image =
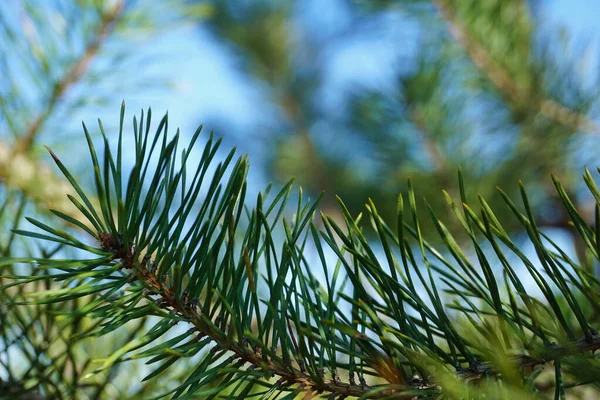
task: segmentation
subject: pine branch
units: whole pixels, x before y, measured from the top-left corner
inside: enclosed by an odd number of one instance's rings
[[[40,166],[40,162],[27,155],[46,120],[50,117],[59,101],[71,87],[79,82],[85,75],[90,65],[102,46],[113,31],[116,24],[125,7],[124,2],[118,1],[106,12],[102,16],[93,36],[80,56],[54,86],[44,110],[29,123],[12,148],[0,141],[0,180],[28,195],[43,209],[54,209],[72,217],[76,219],[82,219],[82,215],[72,203],[66,200],[65,194],[74,194],[69,184],[55,175],[45,166]],[[45,190],[40,190],[41,186]]]
[[[576,265],[537,227],[525,190],[521,187],[524,213],[501,192],[512,213],[518,218],[535,248],[542,267],[536,267],[506,233],[483,198],[481,217],[472,211],[464,196],[464,181],[459,173],[462,212],[448,196],[447,201],[472,241],[475,260],[469,259],[431,207],[428,211],[446,249],[436,249],[422,237],[414,190],[409,182],[408,213],[401,195],[398,206],[398,232],[392,231],[380,217],[372,201],[367,205],[368,217],[380,242],[375,244],[365,238],[360,224],[339,201],[345,227],[340,227],[332,217],[323,217],[323,231],[312,223],[317,204],[304,203],[300,196],[294,222],[280,219],[292,185],[288,183],[269,203],[261,193],[252,208],[245,202],[248,162],[244,156],[232,164],[233,150],[214,170],[207,187],[202,185],[220,143],[209,137],[191,181],[187,180],[186,163],[201,132],[199,128],[177,159],[179,135],[167,140],[168,117],[162,119],[154,137],[150,136],[150,110],[146,118],[134,119],[135,162],[126,183],[122,169],[122,134],[115,159],[103,131],[104,155],[100,161],[88,130],[84,129],[92,160],[99,208],[95,206],[56,154],[49,152],[80,198],[79,205],[92,230],[76,220],[76,224],[96,240],[91,246],[66,232],[28,218],[41,232],[15,231],[21,235],[52,241],[92,253],[96,258],[67,260],[36,259],[43,269],[58,271],[51,276],[66,283],[63,288],[35,294],[31,304],[57,303],[96,293],[102,300],[85,307],[85,315],[103,318],[97,336],[111,332],[131,320],[152,315],[160,318],[154,327],[107,358],[93,373],[98,373],[128,359],[146,357],[164,363],[147,376],[151,379],[182,357],[191,357],[213,346],[186,379],[169,393],[175,398],[189,394],[204,395],[232,389],[231,396],[246,397],[256,382],[280,393],[327,393],[331,396],[421,398],[451,389],[428,363],[439,365],[457,381],[495,384],[488,377],[502,375],[502,385],[522,385],[522,376],[513,369],[528,369],[550,361],[567,364],[572,357],[600,349],[600,336],[592,327],[591,312],[600,310],[596,293],[600,282]],[[558,180],[553,181],[568,214],[588,248],[598,258],[597,233],[584,222]],[[541,291],[546,303],[531,297],[506,254],[508,250],[518,258]],[[460,333],[449,308],[460,311],[487,344],[478,348],[477,339]],[[315,265],[306,259],[307,240],[311,238],[326,280],[315,277]],[[180,322],[191,325],[188,331],[161,344],[153,343]],[[501,346],[509,370],[490,353],[489,344]],[[505,279],[505,293],[500,291],[500,278],[488,253],[492,251]],[[324,256],[326,244],[338,261],[333,274]],[[585,180],[593,195],[600,200],[600,193],[587,170]],[[442,290],[460,300],[454,307],[441,300]],[[23,284],[40,279],[35,276],[8,277]],[[276,240],[274,233],[280,226],[284,240]],[[340,369],[349,373],[348,382],[340,379]],[[564,382],[557,379],[556,386],[564,391]],[[382,380],[368,383],[364,376]],[[444,253],[454,258],[454,264],[445,258]],[[487,251],[479,238],[489,242]],[[515,352],[528,354],[509,358]]]
[[[600,335],[596,335],[590,338],[581,338],[566,345],[556,344],[544,348],[537,357],[525,355],[515,356],[511,361],[518,369],[523,370],[534,368],[549,362],[558,362],[567,358],[586,353],[592,353],[600,349]],[[467,382],[477,381],[492,376],[498,376],[498,372],[496,367],[489,363],[478,363],[466,368],[457,368],[457,376],[463,379]]]
[[[174,313],[182,321],[189,322],[197,334],[197,340],[208,336],[222,349],[234,353],[233,357],[258,369],[266,369],[279,377],[278,384],[298,385],[308,391],[331,393],[336,396],[379,399],[410,390],[441,390],[438,385],[416,376],[401,389],[397,388],[373,392],[374,387],[367,385],[340,381],[339,378],[317,382],[309,375],[297,366],[291,367],[278,361],[265,358],[259,348],[250,349],[242,343],[232,343],[223,338],[222,334],[205,322],[210,317],[199,312],[198,305],[186,298],[179,302],[172,289],[157,277],[153,271],[147,269],[147,263],[153,263],[147,257],[133,262],[134,255],[131,249],[114,246],[120,241],[107,237],[104,240],[104,250],[113,252],[114,258],[127,260],[122,267],[131,269],[132,277],[141,282],[152,294],[160,297],[148,299],[157,302],[161,308],[170,314]],[[592,337],[582,338],[565,345],[555,344],[538,351],[539,356],[522,355],[513,357],[511,361],[520,370],[530,369],[552,361],[558,361],[580,354],[597,351],[600,347],[600,335],[596,334]],[[477,362],[468,367],[456,367],[456,376],[469,383],[493,377],[501,377],[500,373],[493,364]],[[406,398],[419,398],[422,396],[407,396]]]
[[[456,18],[455,13],[450,1],[446,0],[431,0],[446,21],[450,32],[453,37],[464,49],[474,64],[489,80],[502,93],[508,98],[512,105],[522,106],[526,105],[535,111],[571,129],[594,134],[600,134],[600,126],[596,122],[580,112],[549,98],[536,99],[529,91],[521,89],[513,80],[510,74],[494,61],[483,45],[470,35],[468,29]]]
[[[177,316],[179,320],[187,322],[193,326],[193,330],[197,333],[197,339],[208,337],[216,343],[220,349],[232,352],[236,360],[251,364],[253,368],[265,370],[279,377],[278,385],[298,385],[306,390],[329,393],[344,397],[362,397],[374,388],[365,385],[359,385],[337,380],[323,380],[323,382],[317,382],[297,365],[293,366],[274,359],[268,359],[259,348],[251,348],[243,343],[233,343],[223,336],[221,332],[214,330],[212,324],[206,322],[209,317],[199,312],[198,305],[186,298],[181,301],[177,299],[173,289],[167,286],[154,272],[147,269],[147,263],[153,263],[148,258],[135,261],[132,249],[127,249],[123,247],[114,248],[115,238],[106,239],[105,250],[113,252],[115,258],[127,260],[122,267],[131,269],[132,277],[143,283],[152,294],[159,297],[151,300],[157,302],[162,309]],[[369,398],[382,398],[391,395],[394,391],[383,391]],[[424,386],[419,380],[415,385]]]
[[[102,15],[98,26],[93,37],[87,44],[84,51],[62,78],[54,86],[51,94],[44,110],[30,122],[25,130],[15,145],[15,153],[25,153],[29,151],[47,118],[51,115],[58,102],[71,86],[79,82],[85,75],[91,63],[101,48],[107,38],[111,34],[118,19],[124,9],[124,3],[118,0],[112,7],[112,8]]]

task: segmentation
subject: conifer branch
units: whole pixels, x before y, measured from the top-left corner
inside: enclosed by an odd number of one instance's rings
[[[109,36],[113,31],[116,24],[125,7],[124,2],[118,1],[103,14],[93,36],[80,56],[54,86],[44,110],[29,123],[12,148],[7,144],[0,141],[0,181],[28,195],[42,209],[54,209],[72,217],[76,219],[82,219],[82,215],[77,208],[66,199],[65,194],[74,194],[70,185],[60,177],[55,176],[51,170],[37,160],[33,160],[28,154],[36,138],[46,120],[50,117],[59,101],[69,89],[83,78],[92,62]]]
[[[99,23],[93,36],[86,46],[84,51],[81,55],[66,72],[65,74],[54,86],[44,110],[33,119],[27,126],[24,132],[16,143],[15,148],[15,153],[23,153],[28,152],[33,144],[36,137],[45,122],[52,113],[59,100],[68,90],[72,86],[80,81],[87,71],[91,63],[101,48],[107,38],[111,34],[116,23],[124,8],[124,3],[119,0],[106,12],[102,15]]]
[[[547,98],[538,99],[527,90],[521,89],[514,81],[509,73],[494,61],[483,45],[470,35],[467,27],[458,20],[450,1],[446,0],[431,0],[447,23],[449,31],[456,42],[460,44],[474,64],[501,93],[508,98],[512,106],[526,106],[543,115],[571,129],[593,134],[600,134],[600,127],[598,123],[579,111],[570,108],[553,99]]]
[[[114,237],[107,233],[99,232],[98,237],[102,249],[113,254],[111,258],[117,262],[122,268],[130,271],[132,281],[138,281],[144,285],[147,300],[157,304],[177,321],[184,321],[193,326],[193,330],[197,335],[195,340],[199,341],[203,338],[210,338],[222,350],[229,351],[234,354],[232,358],[240,361],[238,369],[248,362],[254,369],[265,371],[270,375],[275,375],[279,377],[276,386],[283,386],[298,385],[305,392],[330,393],[335,396],[348,397],[364,397],[374,388],[363,383],[359,384],[341,381],[336,377],[329,379],[324,379],[320,382],[315,381],[303,368],[300,364],[293,365],[271,358],[259,348],[250,346],[248,342],[242,339],[236,342],[224,337],[223,333],[214,329],[214,325],[205,321],[211,320],[209,315],[203,313],[197,302],[188,296],[178,299],[173,289],[156,275],[156,271],[161,268],[147,256],[136,259],[133,247],[127,248],[119,237]],[[417,389],[422,390],[434,388],[436,386],[416,378],[411,384],[406,386],[406,390]],[[366,397],[375,399],[387,397],[396,392],[395,390],[385,390]]]
[[[190,183],[185,165],[202,129],[198,129],[178,159],[179,135],[167,140],[168,116],[163,117],[154,137],[150,136],[151,112],[134,122],[135,162],[128,177],[122,173],[122,148],[123,106],[116,159],[100,125],[105,152],[100,160],[88,130],[83,126],[92,161],[99,206],[95,206],[56,154],[49,153],[81,199],[76,203],[93,228],[58,214],[95,238],[95,245],[87,245],[71,234],[28,217],[28,221],[45,233],[17,230],[19,234],[71,246],[95,254],[95,258],[67,260],[36,259],[43,269],[57,271],[52,278],[66,282],[63,288],[35,294],[31,304],[55,303],[93,294],[99,297],[85,312],[103,320],[97,336],[111,332],[127,322],[152,315],[160,318],[154,327],[110,356],[94,374],[132,358],[153,357],[151,361],[166,360],[146,378],[154,377],[182,357],[190,357],[210,347],[205,360],[172,392],[174,397],[209,390],[223,390],[248,385],[234,396],[246,396],[257,381],[273,390],[293,393],[327,393],[334,397],[384,398],[389,397],[418,399],[449,389],[446,381],[434,374],[438,365],[457,382],[491,381],[484,378],[501,376],[503,385],[511,383],[503,364],[510,361],[520,386],[524,370],[552,361],[568,364],[572,357],[600,349],[600,336],[591,325],[590,312],[600,310],[593,294],[600,282],[576,265],[543,234],[536,225],[525,191],[521,186],[525,214],[501,191],[502,195],[536,248],[542,271],[514,244],[483,199],[481,217],[472,211],[464,197],[462,173],[458,175],[463,212],[447,196],[447,200],[472,242],[477,261],[468,258],[445,226],[429,207],[431,218],[448,252],[457,262],[453,264],[421,236],[414,190],[409,182],[408,214],[401,195],[398,204],[398,232],[391,231],[370,200],[366,208],[384,256],[375,254],[373,243],[365,238],[358,221],[339,200],[345,227],[341,227],[330,217],[323,217],[324,230],[317,230],[312,221],[319,202],[305,205],[300,196],[294,222],[280,218],[291,189],[291,182],[266,203],[261,194],[252,208],[245,201],[248,163],[244,156],[232,163],[234,150],[214,170],[213,178],[205,176],[221,142],[208,138]],[[561,201],[589,249],[598,258],[597,234],[582,219],[560,182],[553,180]],[[458,332],[448,308],[463,312],[487,343],[503,343],[502,361],[498,363],[476,340]],[[545,297],[547,305],[531,297],[506,254],[507,250],[519,258]],[[326,280],[321,284],[305,256],[307,239],[312,238]],[[162,344],[153,343],[180,322],[189,323],[191,330]],[[505,288],[500,290],[498,274],[482,247],[480,236],[489,243],[505,279]],[[338,261],[333,280],[324,256],[323,243],[333,251]],[[464,301],[454,307],[443,302],[439,294],[442,290]],[[7,287],[39,280],[38,276],[7,276],[14,281]],[[585,182],[596,199],[600,193],[587,170]],[[273,231],[282,225],[283,242],[275,245]],[[420,253],[419,263],[413,252],[409,237],[416,239]],[[206,389],[218,376],[224,380],[217,388]],[[348,371],[349,380],[341,380],[339,371]],[[370,375],[382,382],[366,381]],[[528,354],[511,357],[514,351]],[[497,321],[496,330],[487,322]]]
[[[138,281],[146,287],[147,300],[157,304],[177,321],[184,321],[193,326],[192,330],[197,334],[196,339],[211,338],[221,350],[230,351],[235,355],[231,357],[240,361],[239,369],[247,362],[257,370],[262,370],[279,377],[278,386],[298,385],[305,392],[329,393],[336,397],[352,397],[378,399],[413,390],[440,390],[439,385],[416,376],[403,387],[372,392],[374,387],[364,383],[360,384],[341,381],[337,377],[317,382],[298,365],[283,364],[280,360],[271,359],[258,348],[250,346],[244,339],[237,342],[230,340],[208,323],[210,316],[205,314],[196,302],[187,296],[179,300],[171,287],[158,277],[155,272],[160,268],[148,256],[136,260],[133,248],[125,248],[121,239],[113,237],[109,234],[100,232],[98,235],[102,249],[113,254],[112,259],[131,273],[132,281]],[[512,357],[512,361],[519,370],[531,369],[552,361],[556,362],[572,356],[600,349],[600,334],[579,339],[566,345],[554,344],[543,349],[537,356],[521,355]],[[483,379],[502,376],[493,364],[484,362],[477,362],[467,367],[456,367],[455,372],[457,377],[470,384]],[[417,399],[431,394],[407,395],[406,399]]]
[[[218,345],[220,349],[232,352],[235,358],[244,363],[248,363],[258,370],[264,370],[279,377],[278,384],[283,386],[296,385],[303,387],[304,391],[327,392],[337,396],[348,397],[348,396],[361,397],[374,388],[366,385],[359,385],[340,381],[339,379],[331,380],[324,379],[321,383],[316,381],[298,366],[285,364],[278,360],[270,359],[258,348],[253,348],[243,341],[234,342],[223,337],[222,333],[214,330],[211,325],[206,323],[208,316],[202,314],[197,304],[186,298],[182,301],[178,301],[172,289],[156,276],[154,272],[145,267],[153,262],[148,258],[134,261],[134,254],[131,249],[120,247],[116,248],[111,244],[104,249],[114,252],[115,259],[123,259],[123,268],[130,269],[133,277],[143,283],[153,295],[158,295],[158,299],[149,296],[149,301],[156,301],[165,311],[172,312],[183,321],[193,325],[198,340],[205,337],[209,337]],[[369,398],[381,398],[391,395],[393,391],[385,390]],[[105,244],[119,242],[113,238],[109,239],[105,236]],[[414,385],[425,386],[422,382],[418,381]]]
[[[586,353],[592,353],[600,349],[600,335],[597,334],[590,338],[581,338],[566,345],[558,344],[551,345],[547,347],[537,356],[523,355],[512,357],[512,361],[518,369],[523,370],[534,368],[549,362],[557,362],[567,358]],[[469,367],[463,368],[457,368],[457,376],[463,379],[467,382],[472,382],[492,376],[499,376],[496,367],[489,363],[476,363]]]

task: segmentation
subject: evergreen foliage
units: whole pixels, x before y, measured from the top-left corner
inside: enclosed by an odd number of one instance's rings
[[[260,397],[399,398],[597,398],[600,371],[595,353],[598,347],[598,191],[589,170],[581,180],[574,165],[596,164],[598,123],[594,119],[599,79],[588,69],[589,49],[575,49],[564,31],[545,26],[538,1],[506,0],[329,1],[217,0],[23,0],[0,2],[0,399],[111,399]],[[223,151],[221,141],[197,131],[189,141],[167,134],[167,118],[151,128],[150,112],[134,120],[133,132],[117,119],[80,137],[70,126],[80,115],[97,115],[117,99],[166,92],[165,79],[151,74],[168,56],[141,50],[153,33],[183,22],[198,19],[200,28],[232,56],[244,79],[259,88],[260,110],[269,113],[267,124],[243,130],[270,158],[271,176],[282,183],[293,176],[305,188],[311,199],[290,183],[265,189],[257,198],[247,181],[248,160]],[[383,86],[355,83],[339,88],[331,78],[332,59],[346,48],[393,34],[393,46],[383,48],[399,57]],[[94,167],[79,171],[79,147],[87,143]],[[218,132],[235,133],[235,126],[223,123]],[[333,106],[325,100],[332,90],[340,99]],[[40,142],[52,147],[50,158]]]
[[[458,245],[445,220],[430,207],[427,212],[438,233],[440,245],[434,245],[422,234],[414,189],[398,199],[396,230],[380,216],[373,201],[367,204],[368,214],[353,217],[339,199],[344,226],[322,214],[323,229],[314,226],[318,202],[293,193],[291,181],[275,194],[269,188],[254,199],[246,198],[248,160],[231,152],[221,163],[212,162],[221,141],[201,135],[200,127],[182,149],[179,134],[169,137],[167,115],[153,132],[150,111],[133,120],[134,147],[127,149],[123,106],[116,148],[112,148],[100,122],[100,152],[85,125],[84,130],[91,158],[95,190],[87,190],[78,183],[59,154],[49,153],[77,195],[68,198],[82,214],[78,219],[57,211],[51,223],[27,217],[33,229],[12,231],[41,246],[40,257],[2,258],[2,348],[17,346],[31,350],[33,374],[28,371],[20,389],[32,391],[40,398],[71,398],[80,393],[63,392],[70,372],[75,386],[138,358],[149,364],[142,382],[152,382],[174,369],[181,377],[153,394],[173,398],[272,398],[322,395],[331,398],[538,398],[550,387],[556,399],[600,383],[597,327],[599,279],[576,263],[538,227],[523,185],[519,202],[500,192],[513,217],[522,225],[536,254],[528,254],[508,235],[502,223],[483,198],[467,199],[461,171],[458,176],[460,198],[454,199],[444,192],[451,213],[471,240],[471,247]],[[84,377],[69,353],[79,340],[99,340],[122,328],[131,332],[116,351],[105,352],[100,360],[86,360]],[[559,181],[554,179],[556,190],[575,230],[597,260],[599,251],[597,226],[586,225]],[[48,339],[62,343],[50,363],[38,366],[34,357],[56,345]],[[583,179],[593,197],[599,202],[600,193],[589,170]],[[376,244],[367,240],[362,231],[368,223],[377,234]],[[33,274],[19,273],[21,263],[34,263]],[[132,168],[123,165],[128,150],[135,156]],[[287,202],[295,209],[292,220],[286,217]],[[310,247],[317,251],[313,260],[307,253]],[[482,212],[472,211],[477,202]]]

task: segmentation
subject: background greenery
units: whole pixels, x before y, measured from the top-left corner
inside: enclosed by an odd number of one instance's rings
[[[42,143],[72,155],[76,166],[87,151],[77,121],[102,116],[112,141],[116,135],[115,102],[125,98],[128,104],[157,107],[170,92],[192,99],[195,93],[173,87],[170,66],[187,60],[177,47],[158,46],[161,36],[181,27],[216,46],[233,60],[235,75],[253,95],[259,115],[253,125],[236,123],[228,114],[205,115],[204,122],[233,145],[251,153],[264,174],[253,178],[257,187],[266,179],[281,183],[292,177],[313,197],[326,190],[321,209],[339,223],[345,221],[333,197],[339,194],[353,217],[364,211],[368,198],[373,199],[383,220],[395,230],[397,193],[407,193],[407,178],[415,186],[424,235],[437,233],[420,199],[424,195],[438,214],[449,212],[441,188],[458,197],[457,167],[462,165],[467,199],[476,200],[478,193],[486,199],[516,243],[525,243],[523,229],[494,188],[500,185],[510,198],[520,197],[518,180],[525,182],[538,227],[558,236],[569,254],[575,254],[581,265],[593,272],[594,260],[563,207],[549,174],[557,175],[585,222],[593,222],[595,201],[579,178],[581,165],[595,166],[600,128],[594,120],[598,86],[588,49],[573,46],[564,30],[541,24],[538,1],[341,1],[313,2],[243,1],[169,2],[74,1],[9,1],[0,5],[0,174],[3,195],[2,246],[4,255],[37,255],[54,251],[17,238],[9,229],[25,225],[23,214],[46,219],[49,207],[77,218],[81,216],[64,195],[73,190],[48,162]],[[117,348],[144,329],[143,321],[105,338],[106,346],[89,339],[75,342],[70,333],[89,329],[80,321],[55,319],[46,307],[16,308],[6,306],[27,292],[53,285],[48,280],[2,292],[2,382],[16,382],[38,393],[38,385],[62,398],[142,398],[175,383],[186,367],[168,371],[173,376],[132,387],[128,384],[137,372],[131,366],[125,379],[117,367],[88,384],[79,379],[90,369],[89,360]],[[336,75],[361,66],[361,57],[369,57],[374,65],[387,59],[390,67],[363,74],[372,78],[336,86]],[[361,43],[381,42],[382,51],[361,54]],[[91,185],[91,176],[80,166],[81,179]],[[75,301],[59,305],[75,310],[82,305]],[[459,232],[456,240],[465,245],[470,237]],[[367,227],[367,237],[375,239],[375,230]],[[349,56],[333,57],[350,47]]]

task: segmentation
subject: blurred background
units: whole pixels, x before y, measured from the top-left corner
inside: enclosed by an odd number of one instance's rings
[[[590,222],[594,216],[593,204],[580,177],[585,166],[595,171],[600,148],[598,110],[599,76],[600,3],[590,0],[288,0],[153,1],[149,0],[5,0],[0,3],[0,185],[9,212],[3,224],[11,224],[24,209],[42,213],[50,207],[74,214],[64,195],[67,186],[54,169],[42,145],[48,145],[85,180],[89,178],[87,152],[80,123],[83,119],[98,139],[96,120],[100,116],[109,139],[117,136],[121,100],[127,103],[128,130],[134,113],[151,106],[156,117],[168,110],[172,133],[179,126],[184,136],[191,135],[199,124],[225,138],[224,152],[232,146],[250,154],[252,191],[259,192],[271,181],[281,184],[293,177],[312,197],[326,191],[321,207],[326,214],[337,217],[336,193],[356,216],[371,197],[385,220],[394,226],[397,194],[406,191],[408,179],[438,214],[449,213],[441,188],[458,200],[457,168],[461,165],[470,202],[483,196],[509,230],[518,226],[495,189],[499,186],[518,203],[520,179],[525,185],[539,224],[552,232],[576,254],[581,264],[593,268],[558,199],[550,175],[555,173]],[[13,237],[7,229],[1,236],[5,256],[10,254]],[[426,235],[435,228],[424,223]]]
[[[512,196],[517,195],[519,178],[529,190],[541,225],[568,230],[566,214],[558,208],[550,173],[556,174],[588,215],[592,210],[580,191],[583,167],[595,168],[600,124],[595,120],[598,92],[598,41],[600,33],[595,20],[600,5],[590,1],[542,0],[387,1],[313,0],[291,1],[247,0],[205,1],[82,0],[76,1],[7,0],[0,5],[0,153],[5,165],[0,176],[7,185],[31,194],[37,205],[60,198],[40,191],[36,185],[50,186],[31,175],[48,163],[41,144],[57,149],[82,147],[81,119],[96,133],[95,120],[100,117],[109,136],[115,134],[121,101],[128,103],[128,122],[139,109],[151,106],[157,116],[168,110],[172,127],[180,127],[184,135],[190,135],[200,123],[242,151],[250,153],[255,191],[262,190],[268,181],[284,182],[293,177],[310,194],[326,193],[322,206],[328,214],[336,214],[334,194],[341,196],[353,214],[361,212],[368,197],[373,198],[383,216],[393,225],[397,192],[406,191],[408,178],[436,210],[446,204],[440,189],[457,194],[457,167],[462,167],[470,200],[481,194],[499,212],[505,209],[495,189],[497,185]],[[18,164],[8,168],[7,160],[16,156]]]

